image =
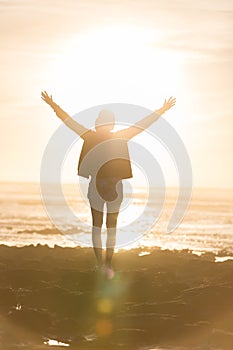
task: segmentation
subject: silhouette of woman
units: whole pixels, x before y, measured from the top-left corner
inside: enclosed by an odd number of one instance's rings
[[[133,177],[127,143],[132,138],[146,129],[160,117],[165,112],[175,105],[176,99],[172,97],[164,101],[163,106],[131,126],[125,129],[113,132],[115,121],[114,112],[107,110],[101,110],[95,122],[95,130],[91,130],[84,127],[73,119],[59,106],[53,101],[52,97],[45,91],[41,93],[41,98],[53,109],[56,114],[66,125],[80,136],[84,141],[79,161],[78,170],[78,175],[90,179],[87,196],[89,200],[92,214],[92,237],[93,247],[97,261],[97,269],[106,268],[112,270],[111,264],[116,240],[116,230],[119,211],[123,198],[123,188],[122,179]],[[106,253],[105,261],[103,264],[102,249],[101,230],[103,222],[104,206],[105,202],[107,207],[106,224],[107,230]]]

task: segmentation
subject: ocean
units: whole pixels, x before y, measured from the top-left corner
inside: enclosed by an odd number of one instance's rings
[[[159,247],[163,249],[175,250],[189,249],[195,254],[200,255],[204,252],[211,252],[222,255],[233,256],[233,189],[193,189],[191,201],[181,224],[174,232],[167,234],[166,229],[171,213],[175,205],[178,191],[174,188],[166,188],[166,200],[163,204],[158,200],[156,204],[156,193],[153,204],[146,202],[148,192],[147,188],[134,188],[133,195],[126,190],[125,197],[118,220],[119,230],[125,231],[124,235],[128,237],[119,249],[130,249],[134,247],[142,247],[146,253],[146,247]],[[42,199],[39,183],[13,183],[1,182],[0,189],[1,212],[0,217],[0,244],[11,246],[42,245],[68,247],[83,246],[91,246],[91,220],[90,209],[85,198],[87,186],[81,192],[79,184],[63,184],[62,189],[67,206],[73,214],[68,217],[60,204],[60,199],[56,197],[53,185],[48,185],[49,197],[47,196],[45,201],[53,210],[52,218],[47,215],[48,209]],[[160,205],[161,217],[154,213],[154,205]],[[151,225],[151,218],[154,214],[154,222]],[[103,237],[107,234],[103,228]]]

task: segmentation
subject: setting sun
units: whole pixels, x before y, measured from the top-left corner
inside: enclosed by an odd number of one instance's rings
[[[233,81],[230,74],[233,66],[232,16],[233,1],[226,1],[82,0],[13,0],[0,2],[1,53],[0,58],[1,83],[0,194],[1,207],[0,226],[0,325],[0,349],[45,349],[50,346],[74,349],[116,350],[163,349],[233,349],[233,206],[232,118],[233,102]]]
[[[179,69],[179,58],[178,54],[167,50],[163,50],[156,47],[156,43],[160,43],[162,39],[160,32],[150,30],[138,27],[122,26],[115,27],[111,26],[97,30],[78,34],[67,40],[61,48],[55,64],[53,67],[54,77],[51,86],[52,91],[61,92],[66,85],[73,89],[74,97],[77,93],[77,86],[90,84],[91,88],[89,92],[94,95],[93,87],[100,89],[106,86],[113,91],[122,86],[122,90],[126,85],[131,89],[135,86],[145,84],[149,77],[150,85],[146,87],[148,90],[155,89],[155,84],[160,84],[160,92],[162,97],[163,91],[169,89],[174,95],[179,88],[177,79],[180,74]],[[92,95],[89,94],[88,98],[91,99]]]

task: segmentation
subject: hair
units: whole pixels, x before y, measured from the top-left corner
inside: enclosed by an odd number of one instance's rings
[[[96,119],[95,123],[95,127],[98,127],[107,124],[114,124],[115,122],[115,116],[113,112],[110,110],[104,109],[100,111],[97,118]]]

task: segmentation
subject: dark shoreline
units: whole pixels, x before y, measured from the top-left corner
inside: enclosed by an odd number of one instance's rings
[[[114,257],[115,275],[111,280],[93,271],[95,259],[91,248],[62,248],[57,246],[53,248],[39,245],[35,246],[16,247],[0,246],[0,349],[49,349],[48,345],[42,344],[49,339],[54,339],[71,346],[65,348],[86,350],[87,349],[147,349],[173,347],[177,349],[233,349],[233,260],[215,264],[215,255],[209,252],[200,256],[192,254],[187,250],[181,251],[160,250],[159,248],[145,249],[150,255],[138,256],[142,249],[135,249],[128,251],[119,251]]]

